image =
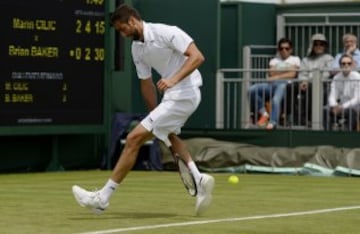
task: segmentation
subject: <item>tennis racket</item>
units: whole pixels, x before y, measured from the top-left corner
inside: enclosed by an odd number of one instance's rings
[[[171,154],[173,155],[175,162],[177,165],[180,177],[186,189],[191,196],[196,196],[197,194],[197,188],[194,177],[191,172],[186,163],[183,159],[181,159],[179,155],[175,153]]]

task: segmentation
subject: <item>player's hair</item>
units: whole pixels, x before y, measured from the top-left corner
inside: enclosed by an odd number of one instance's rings
[[[127,23],[129,20],[129,19],[131,16],[137,19],[138,20],[142,20],[142,19],[138,11],[134,8],[126,4],[122,4],[111,14],[111,18],[110,19],[112,24],[114,24],[115,21],[119,21],[123,23]]]

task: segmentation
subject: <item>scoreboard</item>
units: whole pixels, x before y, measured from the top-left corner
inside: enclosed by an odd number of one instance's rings
[[[0,23],[1,27],[0,48],[0,126],[13,126],[81,125],[99,125],[103,123],[104,113],[104,60],[105,56],[104,45],[105,24],[104,17],[105,0],[0,0],[0,7],[2,13]]]

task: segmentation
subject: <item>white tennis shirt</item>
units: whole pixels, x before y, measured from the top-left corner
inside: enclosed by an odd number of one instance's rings
[[[137,73],[139,79],[146,79],[152,76],[152,69],[153,69],[160,74],[161,78],[171,78],[182,66],[185,62],[187,58],[184,54],[188,47],[194,40],[186,33],[178,27],[164,24],[154,23],[148,23],[143,20],[144,34],[144,42],[138,41],[133,41],[132,46],[132,55],[136,67]],[[173,87],[165,91],[165,95],[170,96],[173,98],[177,99],[186,94],[188,90],[194,87],[200,87],[202,84],[202,78],[200,72],[196,69],[187,77],[182,80]]]

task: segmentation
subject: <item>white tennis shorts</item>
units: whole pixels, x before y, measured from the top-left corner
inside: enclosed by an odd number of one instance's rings
[[[189,94],[187,91],[187,96],[180,99],[175,99],[167,98],[165,95],[160,104],[145,117],[141,122],[142,126],[150,132],[152,132],[154,136],[161,140],[169,147],[171,144],[168,138],[169,133],[180,134],[182,128],[187,120],[191,115],[197,108],[201,100],[201,94],[199,88],[193,88]]]

